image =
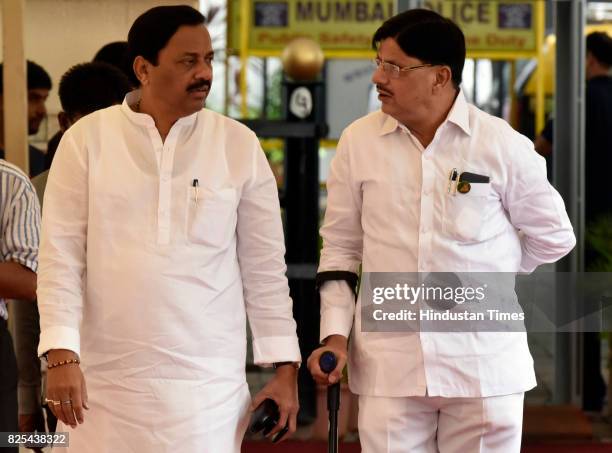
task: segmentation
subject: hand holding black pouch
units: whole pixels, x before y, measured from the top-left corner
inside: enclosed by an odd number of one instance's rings
[[[252,415],[249,429],[252,434],[260,432],[265,436],[266,436],[272,431],[279,421],[280,415],[277,404],[271,399],[266,399],[256,408]],[[271,441],[274,443],[281,439],[289,430],[288,424],[272,437]]]

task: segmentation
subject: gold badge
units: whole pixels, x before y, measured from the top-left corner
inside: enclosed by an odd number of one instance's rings
[[[469,182],[464,181],[460,181],[458,184],[457,189],[459,193],[465,194],[469,192],[471,188],[471,186]]]

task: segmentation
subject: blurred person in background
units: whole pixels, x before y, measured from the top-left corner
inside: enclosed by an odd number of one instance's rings
[[[33,135],[38,133],[42,122],[46,117],[47,113],[45,104],[52,86],[51,78],[44,68],[29,60],[26,62],[27,80],[28,110],[28,134]],[[45,153],[32,145],[29,145],[29,164],[30,168],[29,175],[33,177],[43,172],[46,168],[46,163]],[[4,120],[3,95],[4,91],[3,76],[3,64],[0,62],[0,159],[4,159]]]
[[[612,38],[604,32],[593,32],[586,37],[586,56],[585,67],[586,85],[585,108],[585,163],[584,186],[585,225],[588,229],[612,214],[612,190],[609,183],[610,177],[608,173],[612,165]],[[606,393],[606,387],[601,368],[601,340],[598,332],[585,332],[583,339],[583,409],[592,412],[602,412]],[[553,120],[549,120],[541,134],[535,141],[536,151],[550,159],[554,159],[553,144]],[[587,235],[585,246],[585,271],[609,271],[610,269],[600,267],[603,258],[601,250],[597,250],[589,240]]]
[[[97,52],[92,61],[97,62],[102,62],[110,64],[116,67],[124,73],[128,78],[135,89],[139,86],[139,82],[134,73],[128,52],[128,45],[127,41],[115,41],[117,42],[112,42],[105,45]]]
[[[7,325],[9,314],[6,303],[8,299],[13,299],[10,311],[19,306],[32,304],[36,296],[36,278],[40,222],[40,210],[34,189],[29,179],[20,169],[0,158],[0,432],[18,432],[18,371],[13,344]],[[6,450],[17,453],[18,448]]]

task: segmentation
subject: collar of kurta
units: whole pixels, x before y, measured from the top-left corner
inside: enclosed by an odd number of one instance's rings
[[[461,88],[447,117],[442,125],[448,121],[460,127],[467,135],[471,135],[471,129],[469,123],[469,114],[468,105],[463,91]],[[396,119],[389,115],[385,114],[385,118],[382,124],[380,132],[381,136],[394,132],[399,128],[406,128],[402,125]]]
[[[126,95],[122,104],[121,108],[125,115],[134,123],[150,128],[156,128],[155,123],[153,118],[149,115],[145,113],[135,112],[132,108],[141,97],[141,90],[137,89],[130,92]],[[175,125],[180,126],[188,126],[194,124],[198,111],[192,114],[178,119]]]

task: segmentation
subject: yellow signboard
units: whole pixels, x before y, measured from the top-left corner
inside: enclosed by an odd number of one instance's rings
[[[422,0],[419,6],[436,11],[442,15],[453,20],[464,32],[468,51],[506,52],[537,53],[538,40],[537,13],[536,3],[541,0],[524,1],[510,0],[482,0],[478,1],[458,0]]]
[[[395,0],[272,0],[252,0],[250,6],[248,46],[250,50],[281,50],[295,37],[310,37],[319,43],[324,50],[339,50],[366,51],[371,49],[372,35],[384,21],[395,14]],[[240,0],[232,0],[230,8],[230,27],[228,47],[235,50],[239,49]]]

